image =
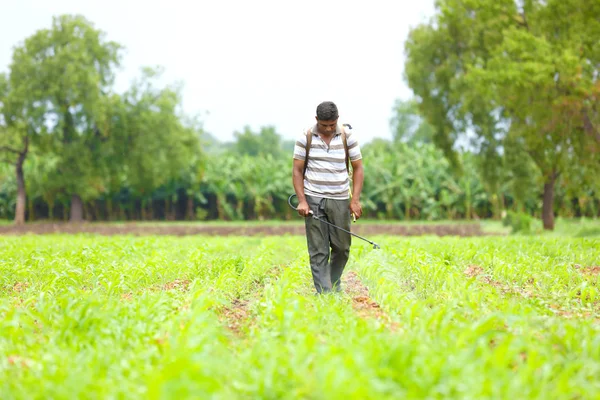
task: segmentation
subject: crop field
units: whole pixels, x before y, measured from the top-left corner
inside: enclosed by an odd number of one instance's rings
[[[0,242],[0,399],[146,398],[153,399],[395,399],[399,398],[522,399],[591,399],[600,397],[600,238],[594,237],[524,236],[445,237],[429,236],[371,236],[382,248],[378,250],[355,238],[344,278],[344,293],[314,296],[305,239],[302,235],[260,236],[144,236],[79,234],[4,236]]]

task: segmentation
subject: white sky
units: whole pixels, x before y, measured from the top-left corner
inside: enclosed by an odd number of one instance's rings
[[[123,91],[142,66],[164,66],[166,82],[180,81],[184,84],[183,103],[186,113],[201,113],[205,129],[221,140],[231,140],[234,132],[248,125],[257,131],[260,126],[271,125],[286,139],[293,139],[307,126],[313,123],[317,104],[325,99],[337,102],[341,119],[351,123],[363,143],[375,137],[391,138],[389,120],[395,98],[409,98],[412,93],[403,80],[404,44],[409,29],[433,14],[433,0],[372,0],[368,2],[348,0],[305,0],[297,2],[271,0],[239,1],[227,0],[203,1],[107,0],[0,0],[0,72],[8,71],[13,47],[38,29],[50,27],[52,16],[65,13],[82,14],[107,34],[108,39],[121,43],[125,48],[122,68],[118,75],[116,90]]]

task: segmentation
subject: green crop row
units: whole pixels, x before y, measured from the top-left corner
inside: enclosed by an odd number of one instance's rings
[[[7,237],[0,245],[0,398],[161,398],[267,399],[506,398],[595,398],[600,392],[600,323],[600,309],[596,293],[599,277],[592,267],[600,264],[599,240],[567,238],[415,238],[377,237],[381,251],[356,241],[348,269],[357,272],[381,308],[359,313],[353,292],[315,297],[303,237],[116,237],[60,236]],[[396,329],[380,320],[383,313]]]

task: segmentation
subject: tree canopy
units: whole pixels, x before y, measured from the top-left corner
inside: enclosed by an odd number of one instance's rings
[[[390,140],[378,139],[368,141],[364,127],[355,127],[364,156],[365,176],[362,199],[366,218],[417,220],[499,218],[507,209],[541,217],[547,230],[553,228],[555,215],[598,217],[600,210],[600,22],[600,3],[583,0],[544,1],[438,0],[433,19],[412,29],[405,44],[406,60],[404,75],[415,97],[396,100],[390,111]],[[182,85],[161,83],[162,67],[145,67],[123,92],[115,91],[114,80],[123,58],[123,45],[107,39],[107,34],[79,14],[56,16],[48,28],[38,30],[15,47],[9,71],[0,75],[0,218],[13,218],[16,223],[41,219],[87,220],[212,219],[234,220],[294,217],[286,201],[293,191],[291,173],[294,139],[285,139],[275,126],[241,127],[226,144],[204,130],[200,117],[182,112]]]
[[[460,137],[472,131],[477,150],[484,160],[480,165],[492,191],[497,191],[503,172],[517,175],[532,161],[538,171],[543,189],[543,219],[545,228],[552,229],[554,225],[554,195],[557,178],[569,179],[574,176],[574,166],[584,166],[590,171],[599,172],[600,141],[598,112],[600,85],[598,78],[600,67],[600,55],[598,42],[600,3],[583,0],[516,1],[512,0],[438,0],[436,4],[436,13],[432,20],[411,30],[406,46],[406,79],[418,98],[420,111],[435,128],[434,141],[455,164],[456,158],[453,145]],[[521,156],[512,163],[505,163],[515,150]]]

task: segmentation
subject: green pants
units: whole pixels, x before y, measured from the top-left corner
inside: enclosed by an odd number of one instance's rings
[[[315,287],[318,293],[329,292],[333,290],[341,291],[341,277],[349,257],[351,242],[351,235],[343,231],[309,216],[305,222],[308,250],[312,275]],[[350,219],[349,200],[336,200],[316,197],[306,196],[307,202],[314,215],[333,224],[350,231]]]

